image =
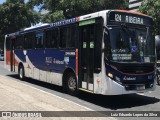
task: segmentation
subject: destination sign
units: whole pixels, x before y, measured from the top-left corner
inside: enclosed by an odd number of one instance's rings
[[[138,15],[138,14],[127,13],[117,12],[110,12],[109,17],[109,22],[121,22],[134,24],[147,25],[151,25],[152,23],[152,19],[150,17]]]

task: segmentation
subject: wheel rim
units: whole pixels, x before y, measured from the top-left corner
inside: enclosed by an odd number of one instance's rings
[[[75,91],[76,87],[76,79],[72,76],[71,76],[68,81],[68,86],[70,90]]]
[[[19,75],[22,80],[23,77],[23,69],[21,67],[20,70]]]

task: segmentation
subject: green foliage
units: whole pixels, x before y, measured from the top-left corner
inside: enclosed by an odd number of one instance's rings
[[[42,21],[44,22],[47,18],[47,22],[51,17],[53,21],[50,22],[54,22],[56,20],[60,20],[64,18],[66,19],[71,18],[82,15],[107,9],[124,9],[128,7],[128,0],[94,0],[39,0],[39,4],[38,2],[33,2],[35,0],[29,0],[32,1],[34,4],[35,5],[41,5],[42,9],[46,9],[50,11],[47,15],[43,16],[43,17]],[[58,13],[62,13],[57,15],[57,11],[59,11]],[[55,17],[54,21],[53,18],[53,17]],[[59,16],[61,17],[58,17]]]
[[[41,16],[41,22],[48,22],[46,23],[54,22],[65,19],[70,18],[98,11],[106,9],[123,9],[127,8],[128,4],[128,0],[30,0],[26,3],[22,0],[6,0],[6,2],[2,4],[0,4],[0,40],[2,41],[5,34],[13,33],[14,32],[24,28],[29,27],[34,24],[38,23],[40,20],[40,13],[37,12],[33,10],[35,6],[39,6],[41,10],[45,9],[49,11],[48,13]]]
[[[128,0],[102,0],[30,0],[26,3],[24,3],[24,0],[6,0],[6,2],[1,5],[0,6],[0,26],[1,24],[0,30],[0,34],[6,34],[14,32],[24,28],[27,27],[31,26],[31,24],[35,24],[39,22],[40,18],[40,15],[36,12],[33,9],[35,5],[39,6],[42,8],[40,9],[45,9],[49,11],[48,13],[42,16],[42,22],[53,22],[61,20],[78,16],[94,12],[106,9],[111,9],[126,8],[127,4],[126,4]]]
[[[29,0],[27,3],[27,7],[30,8],[32,8],[33,10],[34,6],[39,6],[45,2],[42,0]]]
[[[60,20],[64,20],[65,19],[63,15],[63,12],[61,11],[55,11],[54,13],[50,13],[44,14],[43,18],[42,16],[42,21],[45,23],[52,23]]]
[[[141,10],[139,11],[145,14],[148,14],[149,15],[153,18],[154,22],[155,33],[158,35],[160,35],[160,0],[144,0],[144,2],[142,2],[142,4],[139,10]]]
[[[40,18],[38,13],[34,11],[32,10],[34,9],[27,8],[27,6],[24,2],[24,0],[7,0],[6,2],[1,5],[0,6],[0,26],[1,24],[0,30],[0,34],[6,34],[14,32],[19,30],[23,28],[31,26],[31,24],[35,24],[39,22]]]
[[[0,48],[3,48],[3,44],[4,38],[5,35],[11,33],[18,31],[21,29],[28,27],[29,27],[34,24],[38,23],[40,20],[40,14],[35,11],[33,11],[33,6],[30,6],[29,3],[25,4],[24,1],[25,0],[6,0],[6,2],[2,4],[0,4],[0,36]]]

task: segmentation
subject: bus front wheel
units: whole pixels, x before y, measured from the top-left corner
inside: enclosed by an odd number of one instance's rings
[[[22,80],[24,80],[25,76],[24,71],[24,67],[21,65],[19,68],[19,78]]]
[[[77,95],[77,81],[76,77],[74,73],[69,73],[67,76],[67,81],[66,85],[67,89],[67,93],[71,95]]]

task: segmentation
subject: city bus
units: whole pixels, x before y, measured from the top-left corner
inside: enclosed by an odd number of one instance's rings
[[[153,22],[152,18],[144,14],[136,12],[124,10],[105,10],[101,11],[53,23],[44,24],[28,28],[14,33],[8,34],[5,37],[5,67],[11,71],[18,73],[20,79],[24,79],[26,77],[60,86],[68,93],[74,95],[80,90],[95,94],[108,95],[117,95],[139,93],[155,90],[156,68],[155,42],[153,30]]]

